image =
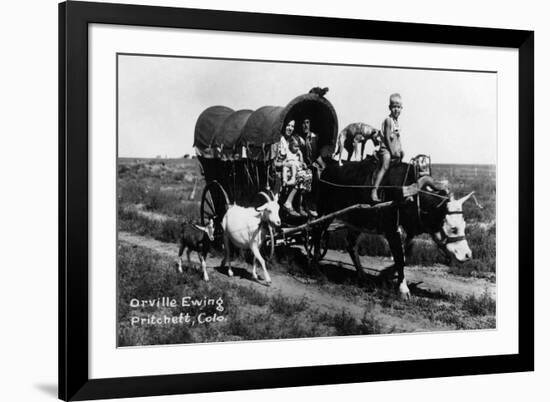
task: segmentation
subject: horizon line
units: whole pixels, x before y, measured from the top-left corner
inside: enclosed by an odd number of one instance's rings
[[[156,156],[117,156],[117,159],[140,159],[153,160],[184,159],[188,159],[197,158],[197,155],[189,153],[189,158],[184,158],[184,156],[169,156],[165,157],[161,156],[160,157]],[[432,164],[439,165],[482,165],[495,166],[498,164],[495,162],[452,162],[432,162]]]

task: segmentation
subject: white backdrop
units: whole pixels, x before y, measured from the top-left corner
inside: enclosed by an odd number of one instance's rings
[[[57,376],[57,86],[57,1],[29,0],[2,6],[4,21],[0,27],[3,53],[2,64],[2,147],[4,157],[0,159],[3,186],[0,200],[2,213],[2,266],[4,274],[0,289],[5,307],[0,334],[2,386],[0,392],[1,400],[55,400]],[[536,52],[537,88],[548,88],[549,57],[546,50],[550,44],[550,32],[542,5],[534,1],[517,2],[511,7],[496,1],[483,2],[466,0],[451,5],[434,1],[355,2],[351,0],[329,2],[281,0],[264,4],[252,1],[234,0],[228,5],[223,0],[193,1],[150,1],[141,2],[151,4],[356,18],[529,29],[536,29]],[[536,373],[499,375],[345,385],[154,398],[159,401],[236,401],[313,399],[321,401],[339,399],[362,400],[366,399],[422,401],[505,400],[522,400],[541,401],[547,399],[544,379],[550,375],[547,342],[538,342],[537,347]],[[549,105],[548,97],[539,90],[535,104],[539,117],[536,122],[538,155],[537,195],[539,206],[548,194],[544,172],[545,150],[549,144],[543,125],[546,109]],[[549,327],[544,309],[546,298],[544,284],[549,282],[549,273],[539,252],[537,259],[537,339],[544,339]],[[538,208],[538,249],[544,249],[543,225],[548,222],[548,212]]]

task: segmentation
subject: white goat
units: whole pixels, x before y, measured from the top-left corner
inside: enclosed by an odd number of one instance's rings
[[[231,265],[229,243],[240,249],[250,249],[254,255],[253,264],[253,270],[252,274],[254,279],[258,280],[256,269],[256,260],[259,262],[263,270],[265,282],[269,284],[271,279],[267,271],[265,262],[260,253],[260,249],[263,238],[264,224],[276,226],[280,226],[281,222],[279,214],[278,194],[274,200],[270,200],[261,206],[257,208],[250,207],[246,208],[236,205],[231,205],[228,209],[222,221],[222,226],[224,233],[224,243],[225,255],[221,265],[223,268],[227,262],[228,268],[228,275],[233,276]]]

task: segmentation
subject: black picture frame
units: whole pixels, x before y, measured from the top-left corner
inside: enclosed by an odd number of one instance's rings
[[[534,32],[528,31],[328,18],[146,6],[80,2],[59,3],[59,398],[66,400],[80,400],[206,392],[420,378],[528,371],[534,370]],[[519,113],[519,183],[515,183],[519,191],[519,337],[518,354],[353,364],[222,372],[97,379],[89,379],[88,275],[88,27],[91,23],[180,28],[237,32],[262,33],[446,44],[513,48],[519,51],[519,96],[517,100]]]

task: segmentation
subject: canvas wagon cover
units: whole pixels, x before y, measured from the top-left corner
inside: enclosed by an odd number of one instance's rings
[[[202,153],[214,145],[220,145],[218,144],[214,144],[215,136],[219,129],[230,114],[231,115],[234,111],[233,109],[223,106],[212,106],[202,112],[196,122],[194,136],[194,147]]]
[[[261,146],[265,144],[271,144],[279,140],[281,131],[283,125],[284,117],[282,113],[285,108],[278,106],[264,106],[252,113],[242,131],[240,139],[240,143],[250,146]]]
[[[235,146],[241,137],[243,128],[246,124],[253,112],[252,110],[244,109],[231,113],[223,122],[218,129],[214,136],[214,142],[222,146],[222,152],[229,157],[236,152]]]
[[[272,160],[276,155],[278,142],[283,134],[286,125],[290,120],[295,120],[295,134],[303,136],[301,124],[305,117],[311,120],[311,131],[318,135],[320,147],[335,145],[338,132],[338,122],[334,106],[323,96],[313,89],[310,92],[299,96],[290,101],[285,107],[277,106],[264,106],[254,111],[242,110],[235,112],[231,109],[223,106],[215,106],[207,109],[200,115],[195,128],[195,145],[200,156],[209,157],[220,157],[224,159],[238,159],[243,156],[249,159],[264,161]],[[214,146],[221,148],[221,152],[209,148]]]

